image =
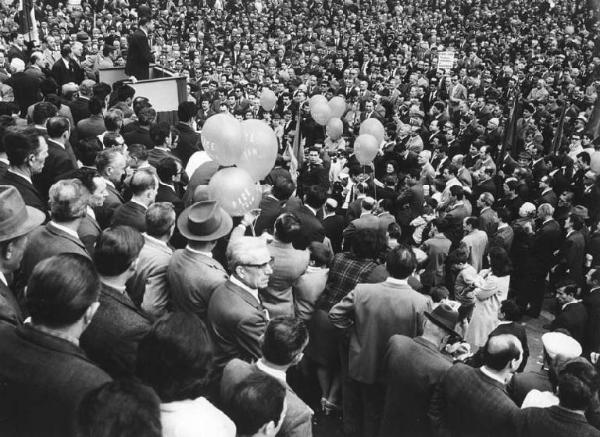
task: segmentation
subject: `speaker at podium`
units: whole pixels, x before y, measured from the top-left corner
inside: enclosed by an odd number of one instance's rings
[[[151,64],[149,74],[149,79],[133,82],[129,81],[129,77],[125,72],[125,67],[100,68],[99,73],[99,80],[112,86],[116,81],[122,81],[135,89],[136,97],[144,97],[148,98],[153,107],[157,112],[157,121],[165,121],[173,124],[177,122],[177,108],[181,102],[187,101],[188,95],[186,78],[167,69]]]

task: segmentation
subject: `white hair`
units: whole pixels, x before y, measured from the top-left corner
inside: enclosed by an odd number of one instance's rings
[[[262,250],[268,250],[266,241],[264,239],[257,237],[242,236],[242,237],[231,239],[227,248],[227,258],[230,271],[234,271],[237,266],[255,263],[256,261],[256,254]]]
[[[25,67],[25,62],[21,59],[17,57],[15,57],[11,60],[10,65],[10,67],[13,72],[14,73],[18,73],[24,71]]]

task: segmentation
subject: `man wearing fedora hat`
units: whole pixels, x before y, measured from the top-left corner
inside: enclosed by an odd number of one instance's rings
[[[219,239],[229,234],[232,228],[232,219],[219,205],[216,201],[207,200],[195,203],[184,210],[180,215],[177,222],[177,227],[182,236],[186,238],[188,242],[186,248],[175,251],[171,258],[167,271],[167,279],[168,287],[171,292],[171,301],[174,309],[193,313],[205,320],[210,298],[215,289],[227,281],[227,272],[221,264],[213,258],[212,252]]]
[[[43,223],[45,216],[42,212],[25,204],[21,196],[15,187],[0,185],[0,321],[16,325],[22,324],[23,315],[15,297],[9,288],[6,276],[16,271],[20,266],[27,242],[28,234],[34,229]]]
[[[446,303],[442,303],[431,312],[424,312],[426,318],[422,335],[414,338],[403,335],[394,335],[388,342],[385,358],[385,364],[387,387],[386,397],[379,437],[402,435],[432,435],[431,426],[426,414],[433,390],[452,363],[452,357],[442,352],[451,336],[458,336],[454,330],[458,320],[458,312]],[[408,361],[405,357],[412,357]]]

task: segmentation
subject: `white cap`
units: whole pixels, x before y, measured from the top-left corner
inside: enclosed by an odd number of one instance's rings
[[[580,356],[582,352],[582,346],[573,338],[560,332],[550,332],[542,335],[541,339],[545,350],[551,359],[554,360],[558,354],[565,359],[571,359]]]

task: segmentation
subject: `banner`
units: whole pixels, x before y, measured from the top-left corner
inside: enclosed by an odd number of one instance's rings
[[[449,73],[451,69],[452,69],[454,65],[455,55],[454,51],[444,51],[438,53],[438,61],[437,70],[440,71],[445,70],[445,72]]]

